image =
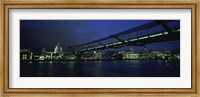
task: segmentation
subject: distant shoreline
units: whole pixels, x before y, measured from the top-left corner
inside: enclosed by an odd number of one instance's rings
[[[43,61],[48,62],[52,61],[55,62],[59,62],[72,61],[117,61],[130,60],[168,60],[166,59],[127,59],[115,60],[105,59],[101,60],[97,59],[91,59],[89,60],[20,60],[20,62],[39,62]],[[181,61],[179,60],[171,60],[174,61]],[[169,61],[170,61],[170,60],[169,59]]]

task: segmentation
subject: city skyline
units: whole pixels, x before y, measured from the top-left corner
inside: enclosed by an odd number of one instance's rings
[[[20,77],[180,77],[180,20],[21,20],[20,23]]]

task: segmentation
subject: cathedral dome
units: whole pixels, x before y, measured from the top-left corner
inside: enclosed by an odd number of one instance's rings
[[[58,53],[56,54],[62,53],[62,48],[59,43],[58,43],[54,49],[54,53]]]

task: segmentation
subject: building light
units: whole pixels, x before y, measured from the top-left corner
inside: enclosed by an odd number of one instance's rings
[[[45,60],[45,57],[44,56],[40,56],[39,59],[40,60]]]

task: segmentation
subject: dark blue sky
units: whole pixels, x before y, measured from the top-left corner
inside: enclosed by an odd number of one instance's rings
[[[66,51],[67,47],[81,44],[89,42],[114,34],[133,28],[146,23],[151,22],[151,20],[20,20],[20,48],[23,49],[30,49],[34,51],[35,52],[41,52],[42,48],[44,48],[44,47],[49,51],[53,51],[54,47],[59,41],[64,51]],[[180,41],[172,41],[174,42],[169,42],[157,43],[145,45],[145,47],[147,47],[154,50],[161,50],[165,48],[173,49],[180,48]],[[135,47],[134,45],[135,50],[138,51],[144,47]],[[171,25],[180,25],[179,21]]]

